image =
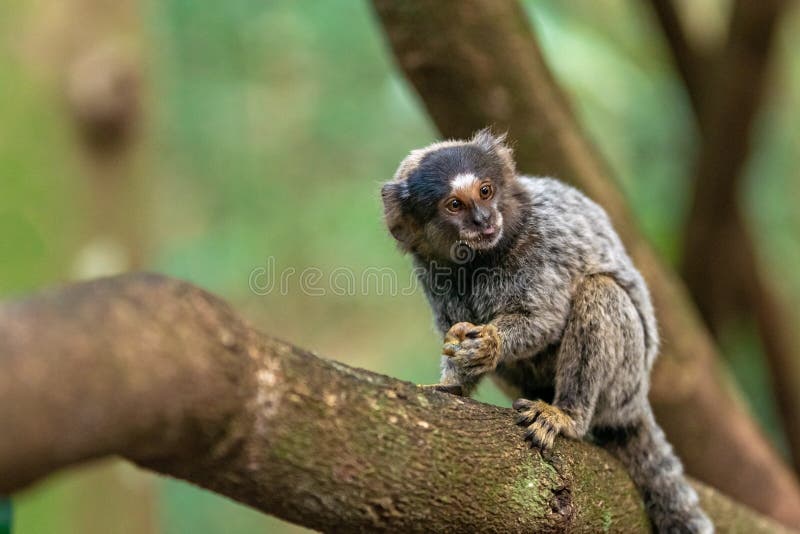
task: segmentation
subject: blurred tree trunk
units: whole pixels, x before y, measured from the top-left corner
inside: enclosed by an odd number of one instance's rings
[[[698,120],[698,125],[701,130],[705,129],[703,106],[704,84],[705,80],[704,69],[709,58],[701,56],[698,50],[692,47],[680,16],[676,8],[673,0],[650,0],[659,24],[670,49],[678,72],[685,86],[690,104]]]
[[[141,68],[138,61],[110,43],[96,43],[84,52],[68,69],[66,85],[66,102],[79,145],[80,153],[88,184],[87,213],[87,238],[80,250],[73,269],[75,276],[83,278],[140,269],[145,265],[147,246],[145,235],[148,220],[144,199],[144,185],[140,172],[141,158],[139,132],[142,126],[141,91]]]
[[[626,204],[597,153],[583,135],[566,100],[545,63],[521,7],[513,0],[410,0],[406,1],[372,0],[399,65],[418,92],[433,121],[444,137],[465,137],[487,124],[508,132],[516,147],[518,165],[522,172],[557,176],[578,186],[605,207],[651,288],[664,337],[664,349],[655,369],[651,397],[658,418],[690,473],[757,509],[793,525],[800,525],[800,490],[795,479],[746,410],[722,367],[714,346],[678,280],[664,268],[641,235]]]
[[[75,285],[0,307],[0,425],[13,439],[0,440],[0,494],[12,492],[63,466],[118,453],[148,468],[189,481],[278,517],[327,532],[588,532],[592,531],[647,532],[649,528],[643,505],[624,468],[609,454],[586,443],[559,437],[553,450],[543,456],[530,450],[514,424],[514,411],[423,389],[411,384],[322,359],[252,329],[221,300],[188,284],[155,275],[127,275]],[[780,526],[701,485],[697,485],[703,505],[721,532],[783,532]]]
[[[670,0],[651,0],[656,12],[695,111],[701,133],[701,146],[696,164],[691,212],[685,228],[683,259],[684,277],[703,317],[716,336],[741,325],[749,318],[755,319],[770,374],[773,391],[796,471],[800,457],[800,345],[793,329],[794,315],[781,299],[768,274],[759,263],[759,252],[740,205],[741,186],[752,145],[753,130],[766,92],[772,49],[780,18],[786,7],[785,0],[755,2],[740,0],[735,3],[727,44],[711,61],[704,61],[688,42]]]
[[[147,216],[143,211],[141,133],[144,121],[142,104],[144,99],[140,6],[136,0],[72,0],[68,1],[46,0],[36,9],[36,17],[27,42],[27,54],[34,66],[53,88],[54,96],[60,101],[66,121],[75,135],[75,160],[64,164],[79,165],[87,179],[83,187],[86,192],[86,238],[83,244],[85,260],[78,259],[75,268],[77,275],[103,274],[91,271],[117,272],[143,266],[147,247],[142,221]]]
[[[78,167],[85,180],[74,187],[83,193],[83,237],[76,247],[67,276],[82,278],[141,269],[147,260],[146,223],[140,135],[143,128],[143,79],[141,55],[142,37],[140,6],[136,0],[47,0],[36,6],[26,50],[35,68],[50,85],[64,115],[63,120],[74,134],[74,159],[63,163]],[[136,472],[122,462],[109,460],[89,467],[71,476],[55,480],[49,498],[59,500],[69,515],[59,519],[62,528],[85,533],[120,531],[146,534],[157,531],[157,513],[152,479]],[[22,525],[28,521],[23,512],[17,516]]]

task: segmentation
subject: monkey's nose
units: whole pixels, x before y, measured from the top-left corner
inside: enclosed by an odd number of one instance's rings
[[[473,214],[473,222],[478,229],[484,230],[490,226],[490,218],[489,214],[479,211],[475,211]]]

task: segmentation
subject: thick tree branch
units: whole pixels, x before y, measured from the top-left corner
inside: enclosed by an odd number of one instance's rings
[[[514,0],[372,0],[399,64],[421,97],[436,126],[446,137],[463,137],[488,123],[508,132],[516,144],[517,161],[522,172],[554,175],[577,185],[606,208],[652,290],[661,325],[665,345],[654,375],[652,398],[657,417],[692,474],[761,511],[793,525],[800,525],[800,490],[792,474],[762,434],[734,392],[720,365],[713,342],[697,317],[683,287],[660,262],[641,234],[624,200],[600,157],[584,136],[566,100],[545,63],[523,11]]]
[[[116,453],[157,471],[176,476],[288,520],[328,532],[366,530],[405,532],[547,532],[612,530],[630,532],[648,529],[643,507],[625,471],[610,455],[587,444],[559,439],[554,451],[544,458],[526,448],[511,411],[444,394],[424,391],[411,384],[321,359],[252,329],[217,298],[185,283],[154,275],[128,275],[76,285],[0,308],[0,425],[5,437],[0,442],[0,494],[16,491],[60,467]],[[699,485],[704,505],[721,531],[778,532],[781,527]]]

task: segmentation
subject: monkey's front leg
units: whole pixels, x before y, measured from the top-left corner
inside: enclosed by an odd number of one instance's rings
[[[439,385],[427,386],[436,390],[467,396],[472,393],[480,380],[485,374],[493,372],[501,361],[511,362],[521,357],[536,353],[547,345],[549,325],[525,315],[517,314],[504,314],[496,317],[489,324],[477,325],[466,322],[455,323],[446,333],[443,348],[441,379]]]

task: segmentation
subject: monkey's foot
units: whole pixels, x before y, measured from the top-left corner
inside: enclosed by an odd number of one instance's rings
[[[425,385],[417,385],[422,389],[435,391],[440,392],[448,393],[454,395],[460,396],[464,396],[463,387],[459,384],[427,384]]]
[[[556,436],[560,434],[573,435],[575,423],[572,417],[560,409],[541,400],[533,401],[525,399],[517,399],[513,404],[513,408],[519,413],[516,423],[527,428],[524,439],[530,442],[531,448],[537,447],[542,450],[546,450],[552,447]]]
[[[497,328],[493,325],[476,325],[466,322],[460,322],[452,326],[445,336],[443,348],[443,354],[451,359],[450,361],[462,376],[469,379],[475,378],[494,371],[498,363],[500,351],[500,338]]]

